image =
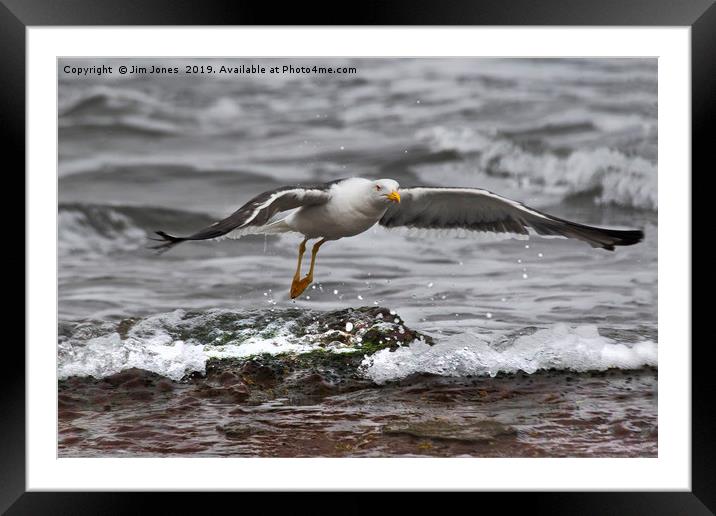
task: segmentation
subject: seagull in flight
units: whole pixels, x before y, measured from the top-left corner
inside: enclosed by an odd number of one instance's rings
[[[537,234],[582,240],[593,247],[613,251],[616,246],[628,246],[640,242],[645,234],[640,230],[619,230],[594,227],[560,219],[483,189],[471,188],[424,186],[401,188],[396,180],[388,179],[374,180],[353,177],[321,184],[286,186],[259,194],[226,218],[185,237],[172,236],[162,231],[156,231],[161,243],[151,248],[163,252],[185,241],[211,240],[225,238],[238,238],[251,234],[271,234],[294,232],[303,235],[298,251],[298,262],[290,289],[290,298],[297,298],[313,281],[317,253],[324,243],[360,234],[377,224],[389,228],[402,227],[426,229],[461,229],[478,232],[505,233],[519,235]],[[312,247],[309,272],[302,278],[301,267],[307,242],[312,239],[319,239]]]

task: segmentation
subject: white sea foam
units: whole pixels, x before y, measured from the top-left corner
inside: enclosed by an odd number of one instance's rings
[[[540,370],[554,369],[580,372],[605,370],[610,368],[635,369],[647,366],[657,366],[657,344],[649,340],[633,344],[626,344],[601,336],[595,326],[580,326],[571,328],[563,324],[558,324],[548,329],[540,330],[531,335],[518,337],[509,347],[495,348],[488,338],[481,335],[466,333],[447,338],[432,346],[420,341],[394,351],[382,350],[369,357],[365,358],[361,366],[365,375],[379,384],[398,379],[417,373],[428,373],[446,376],[494,376],[500,373],[512,373],[522,371],[530,374]]]
[[[227,310],[211,310],[200,313],[188,313],[182,310],[158,314],[140,320],[123,335],[116,329],[106,327],[96,328],[88,324],[75,329],[71,337],[61,339],[58,345],[58,377],[62,379],[72,376],[89,376],[101,378],[132,368],[147,370],[178,381],[187,374],[205,371],[206,362],[210,359],[240,358],[264,354],[305,353],[321,349],[340,353],[354,351],[353,347],[336,342],[323,347],[318,345],[318,338],[310,332],[305,335],[296,335],[292,330],[294,321],[280,318],[267,323],[257,320],[256,315],[247,315],[244,319]],[[232,316],[231,340],[222,343],[227,332],[219,327],[223,316]],[[318,332],[318,328],[305,328]]]
[[[101,378],[131,368],[137,368],[157,373],[175,380],[182,378],[185,374],[195,371],[204,371],[207,358],[201,346],[191,344],[181,341],[166,340],[147,341],[130,338],[122,340],[117,332],[112,334],[96,337],[81,346],[75,346],[70,343],[60,343],[58,355],[58,377],[62,379],[72,376],[90,376]]]
[[[99,326],[88,323],[74,328],[72,336],[61,338],[58,347],[58,375],[60,379],[72,376],[89,376],[100,378],[131,368],[143,369],[177,380],[192,372],[204,373],[208,359],[242,358],[262,354],[305,353],[321,349],[328,352],[343,353],[357,350],[367,327],[345,332],[350,338],[348,343],[335,342],[323,346],[318,343],[325,336],[324,329],[310,325],[297,332],[294,319],[288,316],[268,321],[257,313],[244,316],[224,309],[193,313],[178,310],[141,319],[125,333],[109,323]],[[634,344],[621,343],[602,336],[594,326],[568,327],[562,323],[548,329],[540,330],[529,336],[520,336],[508,345],[496,348],[491,340],[499,338],[467,333],[438,339],[433,347],[420,340],[391,352],[386,349],[364,359],[360,370],[376,383],[399,379],[414,373],[430,373],[448,376],[486,375],[493,376],[501,372],[533,372],[544,369],[583,371],[613,368],[630,369],[657,365],[657,345],[650,340]]]
[[[211,358],[225,359],[230,358],[240,358],[263,354],[302,353],[313,351],[315,347],[291,342],[281,338],[266,339],[256,338],[244,343],[215,346],[199,344],[192,340],[185,341],[176,339],[165,333],[156,335],[152,338],[144,339],[133,336],[123,339],[117,333],[91,338],[88,342],[79,345],[65,342],[59,345],[59,358],[58,375],[60,379],[72,376],[89,376],[101,378],[132,368],[150,371],[178,381],[187,374],[194,372],[204,373],[207,360]]]

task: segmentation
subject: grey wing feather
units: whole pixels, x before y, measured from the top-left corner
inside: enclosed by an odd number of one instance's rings
[[[540,235],[547,235],[578,239],[588,243],[592,246],[612,250],[617,246],[633,245],[642,240],[644,235],[642,230],[616,230],[593,227],[568,221],[540,212],[520,203],[481,189],[461,188],[417,187],[400,190],[401,202],[390,207],[380,221],[381,225],[389,228],[402,226],[415,228],[442,229],[460,228],[474,231],[504,233],[529,234],[530,229]]]
[[[162,243],[151,248],[161,252],[165,251],[177,244],[189,240],[203,240],[219,238],[237,229],[252,226],[261,226],[265,224],[277,213],[305,206],[326,203],[330,197],[329,190],[332,183],[319,184],[321,185],[303,186],[288,186],[262,193],[253,198],[229,216],[186,237],[173,236],[161,231],[156,232],[162,239],[153,239]]]

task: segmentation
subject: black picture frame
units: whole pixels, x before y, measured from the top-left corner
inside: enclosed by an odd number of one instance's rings
[[[153,0],[0,0],[0,120],[4,121],[3,156],[13,158],[14,168],[25,169],[25,29],[34,26],[128,25],[520,25],[691,26],[692,120],[692,171],[713,172],[712,153],[716,106],[716,7],[713,0],[455,0],[448,2],[416,0],[388,1],[372,0],[330,7],[299,2],[278,6],[270,2]],[[476,493],[470,496],[490,497],[499,506],[551,514],[712,514],[716,507],[716,463],[713,444],[715,432],[711,396],[716,391],[712,361],[708,360],[709,340],[693,341],[692,359],[692,492]],[[137,511],[153,501],[161,502],[163,514],[208,507],[196,497],[178,493],[73,493],[25,492],[25,352],[15,341],[5,345],[3,387],[0,391],[2,409],[0,451],[0,510],[12,514],[115,514]],[[322,512],[313,496],[302,494],[291,498],[292,512]],[[371,511],[371,505],[352,493],[353,501],[341,501],[342,512]],[[26,267],[24,251],[12,256],[9,270]],[[259,496],[242,493],[242,507],[264,503]],[[412,499],[427,508],[423,495],[414,494]],[[693,217],[694,225],[703,226],[703,218]],[[270,503],[281,502],[285,497],[279,496]],[[18,221],[6,219],[14,228]]]

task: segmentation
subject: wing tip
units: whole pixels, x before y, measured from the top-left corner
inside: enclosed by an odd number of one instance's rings
[[[609,230],[609,236],[613,238],[613,242],[606,243],[601,247],[610,251],[614,251],[616,246],[631,246],[643,241],[645,235],[643,230]]]

